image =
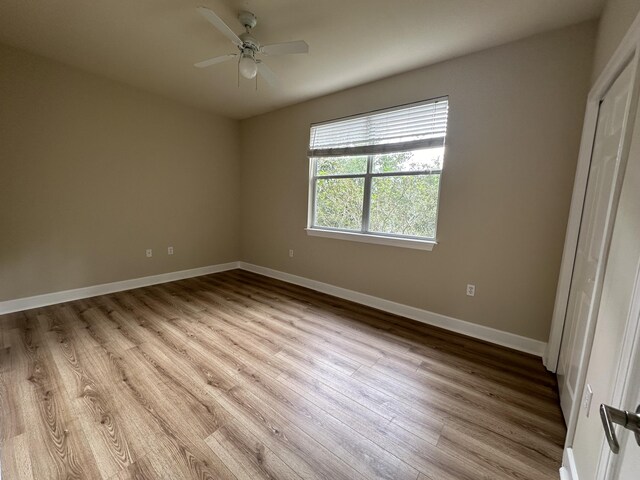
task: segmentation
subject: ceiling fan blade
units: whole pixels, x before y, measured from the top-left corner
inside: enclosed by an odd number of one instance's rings
[[[207,67],[216,64],[224,62],[238,57],[238,54],[229,54],[225,55],[219,56],[199,62],[194,64],[194,67],[201,68]]]
[[[302,40],[296,41],[288,42],[266,45],[261,48],[261,52],[267,55],[304,54],[308,53],[309,47],[307,43]]]
[[[233,42],[236,46],[242,46],[242,41],[227,25],[221,18],[216,15],[213,11],[206,7],[201,6],[196,8],[201,15],[217,28],[217,29]]]
[[[273,71],[261,61],[257,61],[258,72],[265,80],[270,86],[274,87],[278,85],[279,81],[277,77]]]

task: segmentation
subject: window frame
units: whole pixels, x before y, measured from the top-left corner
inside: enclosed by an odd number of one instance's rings
[[[430,251],[437,244],[438,222],[441,194],[441,184],[444,165],[444,156],[441,168],[437,169],[399,171],[393,172],[373,172],[373,165],[374,159],[378,154],[367,154],[367,171],[363,173],[326,175],[317,176],[317,160],[325,157],[319,156],[309,157],[309,187],[308,210],[306,231],[308,235],[386,245],[405,247]],[[391,233],[370,231],[371,197],[373,178],[392,177],[424,176],[428,175],[439,175],[437,206],[435,220],[436,229],[434,238]],[[333,179],[348,179],[351,178],[364,179],[362,210],[362,219],[360,231],[315,225],[317,208],[316,201],[316,193],[318,180]],[[440,101],[449,97],[445,96],[430,100],[409,104],[382,110],[387,111],[399,110],[423,103]],[[446,132],[440,143],[439,137],[432,147],[427,146],[426,148],[446,148]],[[372,115],[381,111],[379,110],[345,118],[351,118]],[[317,124],[339,122],[340,118],[329,122],[324,122]],[[425,149],[424,147],[404,151],[413,151]],[[343,156],[356,156],[356,151],[351,155],[347,154]],[[400,153],[402,152],[391,151],[387,153]]]

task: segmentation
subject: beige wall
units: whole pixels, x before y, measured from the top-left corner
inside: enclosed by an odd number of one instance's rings
[[[587,23],[439,64],[277,111],[238,123],[175,104],[171,101],[7,47],[0,47],[0,268],[0,301],[242,259],[251,262],[536,339],[546,342],[563,240],[592,55],[594,24]],[[308,163],[306,155],[309,123],[442,95],[450,95],[451,113],[437,247],[428,252],[305,236]],[[466,283],[477,284],[476,298],[463,295]],[[154,258],[144,258],[145,248],[154,248]],[[166,256],[167,245],[175,246],[176,255]],[[295,258],[288,258],[288,248],[295,249]]]
[[[634,20],[640,11],[640,1],[636,0],[608,0],[604,8],[600,21],[598,31],[597,41],[595,49],[594,66],[592,78],[595,81],[604,68]]]
[[[562,250],[591,66],[596,25],[587,23],[485,51],[314,100],[241,122],[242,192],[242,258],[246,261],[536,339],[547,341]],[[307,221],[308,163],[306,156],[310,123],[443,95],[450,95],[450,116],[438,231],[439,245],[429,252],[307,236],[304,230]],[[477,284],[476,297],[465,296],[466,283]],[[296,250],[294,258],[288,258],[288,248]]]
[[[239,142],[239,123],[177,105],[171,101],[4,46],[0,47],[0,301],[45,293],[237,260],[239,255]],[[154,248],[154,258],[145,258],[145,248]],[[175,246],[175,256],[167,256],[167,245]]]

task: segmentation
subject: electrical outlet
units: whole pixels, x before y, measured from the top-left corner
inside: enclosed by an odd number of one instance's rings
[[[169,246],[167,250],[168,255],[173,255],[174,253],[174,248],[173,246]]]
[[[146,252],[146,257],[148,258],[152,257],[152,249],[147,249]]]
[[[293,249],[289,249],[289,257],[292,258],[294,257],[294,251]]]
[[[467,284],[466,291],[466,295],[471,297],[475,296],[475,285],[471,284]]]
[[[590,408],[593,396],[593,392],[590,384],[587,384],[585,388],[585,392],[583,400],[583,408],[585,409],[586,417],[589,417],[590,412]]]

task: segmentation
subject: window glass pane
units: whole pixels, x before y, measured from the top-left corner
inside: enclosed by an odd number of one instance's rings
[[[371,193],[370,221],[369,230],[372,232],[435,238],[439,186],[440,174],[422,175],[377,177],[372,178]]]
[[[373,173],[385,173],[409,171],[442,170],[444,151],[444,147],[432,148],[407,152],[376,155],[373,159]]]
[[[364,178],[347,178],[345,179],[318,179],[316,183],[316,207],[315,226],[322,227],[327,227],[360,231],[362,227],[362,213],[364,193]]]
[[[367,156],[350,156],[348,157],[338,157],[316,158],[316,176],[336,175],[355,174],[364,174],[367,170]]]

